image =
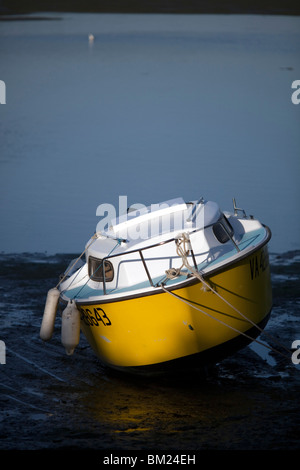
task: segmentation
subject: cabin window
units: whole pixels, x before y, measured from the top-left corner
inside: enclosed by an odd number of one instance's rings
[[[215,236],[220,243],[225,243],[232,237],[234,232],[232,227],[230,223],[227,218],[224,216],[222,217],[221,217],[217,223],[213,225],[213,232]]]
[[[99,282],[103,282],[103,260],[98,258],[95,258],[90,256],[89,259],[88,267],[89,271],[89,275],[92,280]],[[110,282],[113,280],[114,274],[113,266],[111,262],[107,260],[104,261],[105,271],[105,282]]]

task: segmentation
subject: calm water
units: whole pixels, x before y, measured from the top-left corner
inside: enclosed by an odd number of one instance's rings
[[[273,236],[270,248],[271,260],[274,306],[267,331],[288,347],[299,338],[299,190],[300,108],[291,103],[291,83],[300,77],[300,19],[288,17],[248,16],[118,15],[54,14],[46,21],[0,22],[0,79],[6,82],[8,104],[0,106],[0,221],[0,281],[1,328],[0,339],[6,344],[6,364],[0,364],[0,449],[86,449],[157,450],[298,449],[300,444],[299,367],[272,353],[252,345],[223,362],[204,376],[189,375],[171,379],[139,380],[112,373],[100,364],[83,337],[74,355],[67,358],[60,343],[60,320],[58,316],[53,340],[45,345],[38,337],[46,294],[75,253],[79,253],[97,225],[96,207],[103,202],[117,205],[119,195],[127,195],[129,205],[138,202],[146,204],[179,196],[189,200],[203,196],[218,201],[223,209],[231,208],[231,198],[235,196],[239,205],[271,227]],[[95,35],[92,45],[88,39],[89,33]]]
[[[184,15],[133,15],[59,14],[44,15],[49,21],[12,21],[0,23],[0,79],[6,82],[6,105],[0,106],[0,218],[1,222],[0,249],[5,252],[80,252],[97,225],[96,208],[101,203],[111,203],[117,207],[119,195],[128,195],[128,206],[136,202],[149,204],[181,196],[188,200],[204,197],[218,202],[223,209],[232,209],[232,197],[236,197],[239,205],[271,227],[273,234],[271,251],[283,252],[300,248],[298,207],[299,193],[300,107],[291,103],[291,83],[300,77],[300,17]],[[89,43],[88,34],[94,34],[93,44]]]

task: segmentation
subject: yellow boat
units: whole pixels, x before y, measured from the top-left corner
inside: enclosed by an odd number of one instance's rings
[[[186,203],[180,198],[140,210],[132,211],[114,221],[107,231],[98,232],[89,240],[84,251],[85,259],[80,266],[75,262],[66,271],[55,291],[56,298],[67,304],[66,322],[63,344],[71,354],[79,342],[79,327],[97,355],[104,364],[116,369],[129,372],[154,373],[190,367],[200,367],[218,362],[253,341],[263,330],[269,318],[272,306],[272,299],[269,262],[267,245],[271,237],[271,231],[252,216],[248,216],[234,204],[234,212],[222,212],[217,203],[203,199]],[[46,305],[41,333],[41,337],[46,340],[51,336],[54,322],[47,326]],[[49,316],[56,308],[56,300]]]

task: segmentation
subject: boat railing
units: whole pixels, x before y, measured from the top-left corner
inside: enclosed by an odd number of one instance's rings
[[[140,261],[144,268],[147,277],[151,287],[158,287],[154,282],[149,270],[144,254],[145,251],[168,244],[173,242],[178,243],[179,235],[171,238],[151,245],[140,248],[135,249],[122,253],[112,254],[102,258],[102,266],[105,266],[105,261],[122,256],[122,257],[131,255],[135,253],[139,253]],[[217,223],[221,223],[226,233],[233,244],[238,253],[240,250],[232,235],[221,221]],[[196,257],[192,246],[191,239],[190,244],[189,251],[190,251],[194,266],[194,267],[198,272],[198,266],[196,261]],[[215,225],[215,223],[209,224],[204,227],[201,227],[188,232],[189,236],[197,232],[203,231]],[[103,269],[103,292],[105,296],[107,294],[106,285],[105,273],[105,269]]]

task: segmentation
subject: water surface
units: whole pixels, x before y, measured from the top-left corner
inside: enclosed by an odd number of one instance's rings
[[[56,13],[43,16],[50,21],[12,21],[0,23],[1,79],[6,82],[7,104],[0,107],[0,216],[1,220],[0,249],[6,252],[80,252],[97,225],[96,208],[102,203],[118,204],[119,195],[128,195],[128,205],[138,202],[146,205],[181,196],[187,200],[203,197],[217,201],[223,209],[232,209],[231,199],[235,196],[239,205],[271,227],[273,234],[271,245],[272,251],[283,252],[299,248],[299,226],[298,209],[299,191],[300,107],[291,103],[291,83],[300,77],[300,19],[296,17],[197,15],[154,15],[86,14]],[[91,33],[95,41],[88,41]]]

